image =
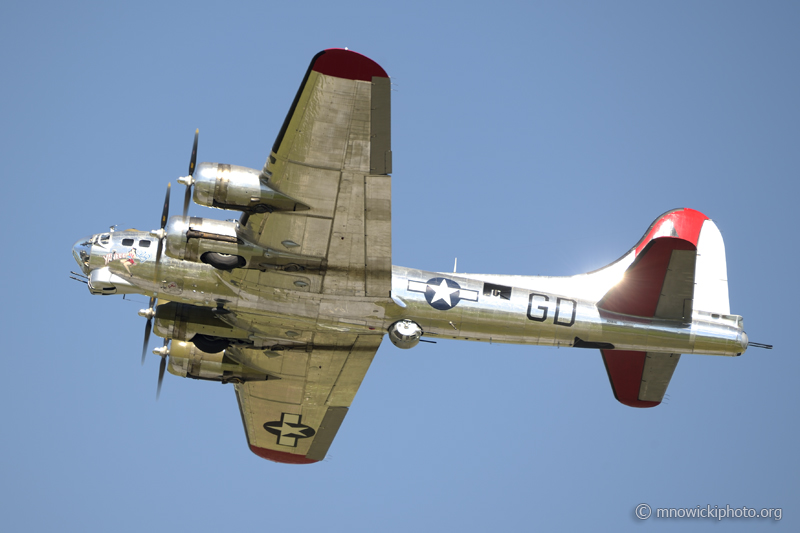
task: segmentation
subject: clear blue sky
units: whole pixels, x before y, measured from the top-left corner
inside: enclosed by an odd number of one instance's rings
[[[4,2],[0,8],[0,138],[7,261],[2,262],[4,377],[0,392],[4,422],[0,447],[0,509],[4,531],[137,531],[192,530],[357,531],[708,530],[799,529],[798,430],[800,355],[797,348],[798,240],[796,236],[800,145],[800,5],[795,2],[492,2],[488,3],[384,2],[138,2],[114,6],[107,2]],[[387,343],[381,348],[325,463],[292,467],[263,461],[248,451],[232,387],[166,376],[160,402],[155,403],[157,357],[139,366],[145,300],[91,297],[85,287],[68,279],[73,241],[114,224],[147,230],[157,226],[165,184],[186,172],[194,129],[200,128],[199,159],[261,168],[312,55],[328,47],[349,47],[378,61],[393,78],[393,256],[396,265],[448,271],[457,255],[460,272],[567,275],[598,268],[623,254],[661,212],[686,205],[714,218],[726,241],[732,313],[743,315],[750,339],[777,345],[772,352],[752,349],[739,359],[686,355],[679,364],[663,406],[643,411],[616,403],[597,351],[442,342],[402,352]],[[736,506],[783,508],[783,521],[637,521],[632,510],[642,501],[655,507]],[[225,213],[192,206],[193,215],[226,218]],[[171,207],[178,214],[182,186]]]

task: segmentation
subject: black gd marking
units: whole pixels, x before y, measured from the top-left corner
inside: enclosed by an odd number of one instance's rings
[[[529,304],[527,312],[527,317],[532,320],[540,322],[544,322],[547,318],[548,314],[548,306],[539,306],[536,308],[542,312],[541,316],[534,316],[532,313],[533,307],[534,297],[544,298],[543,302],[549,302],[549,296],[535,293],[531,293],[529,297]]]
[[[266,431],[277,436],[277,444],[287,446],[296,447],[298,439],[311,437],[315,435],[315,429],[301,423],[302,415],[287,413],[282,413],[280,421],[267,422],[263,426]]]
[[[576,319],[577,303],[575,300],[557,297],[553,324],[570,327],[574,324]],[[550,296],[537,293],[530,293],[527,314],[528,319],[539,322],[544,322],[548,316]],[[563,311],[571,311],[569,320],[565,321],[562,315]],[[571,307],[562,310],[562,304],[566,304]],[[548,304],[546,305],[537,305],[534,309],[534,302],[535,298],[537,304]]]
[[[557,302],[556,309],[554,319],[554,324],[570,327],[574,324],[576,317],[577,306],[577,302],[574,300],[558,297]],[[560,321],[560,314],[562,310],[562,304],[568,302],[571,304],[571,316],[568,322]]]

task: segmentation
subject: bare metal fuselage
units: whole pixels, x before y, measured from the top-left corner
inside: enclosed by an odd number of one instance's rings
[[[154,247],[144,249],[136,244],[152,238],[148,232],[122,231],[92,237],[88,261],[77,259],[90,279],[90,291],[104,294],[139,293],[165,300],[212,308],[224,301],[225,309],[259,315],[263,323],[274,324],[269,335],[274,338],[288,332],[287,342],[299,342],[298,332],[333,331],[383,335],[394,322],[411,320],[420,325],[427,339],[445,338],[487,342],[642,351],[737,356],[746,350],[748,341],[739,316],[694,311],[691,322],[636,317],[598,310],[596,292],[584,290],[579,276],[565,278],[439,273],[394,266],[392,270],[392,293],[383,298],[369,298],[362,295],[332,296],[310,291],[301,273],[273,273],[271,286],[258,283],[258,271],[253,271],[253,282],[232,280],[227,274],[205,264],[162,257],[157,279],[155,270]]]

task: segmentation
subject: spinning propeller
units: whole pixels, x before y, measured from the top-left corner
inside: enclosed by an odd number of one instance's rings
[[[194,183],[193,174],[196,164],[199,129],[196,129],[193,145],[188,174],[187,176],[178,178],[178,182],[187,186],[184,199],[183,216],[186,217],[188,213],[188,209],[192,194],[191,195],[192,186]]]
[[[154,267],[154,283],[158,287],[160,264],[164,240],[166,236],[165,227],[168,219],[171,184],[168,184],[159,229],[151,231],[150,234],[158,239],[158,244]],[[195,133],[188,175],[177,180],[187,186],[184,200],[183,217],[187,216],[189,204],[191,197],[191,189],[194,182],[193,175],[196,165],[199,128]],[[142,353],[141,363],[144,364],[152,330],[152,320],[155,315],[155,305],[157,301],[156,290],[150,299],[148,308],[140,310],[138,314],[143,317],[147,318]],[[161,356],[159,371],[157,394],[158,400],[169,355],[169,339],[165,339],[163,347],[152,350],[154,354]]]
[[[161,220],[160,229],[151,231],[150,234],[158,239],[158,244],[154,268],[154,281],[157,285],[161,257],[163,249],[163,241],[166,235],[165,228],[168,217],[171,184],[168,184]],[[152,320],[155,315],[155,305],[157,298],[155,295],[150,298],[148,308],[140,310],[138,314],[143,317],[147,318],[142,353],[141,363],[144,364],[152,327]]]

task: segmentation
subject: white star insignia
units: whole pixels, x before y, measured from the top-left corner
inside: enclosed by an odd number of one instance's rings
[[[440,285],[427,285],[435,291],[435,293],[430,302],[432,304],[440,300],[444,301],[448,307],[452,307],[451,295],[459,290],[458,288],[454,288],[447,286],[447,279],[442,279]]]

